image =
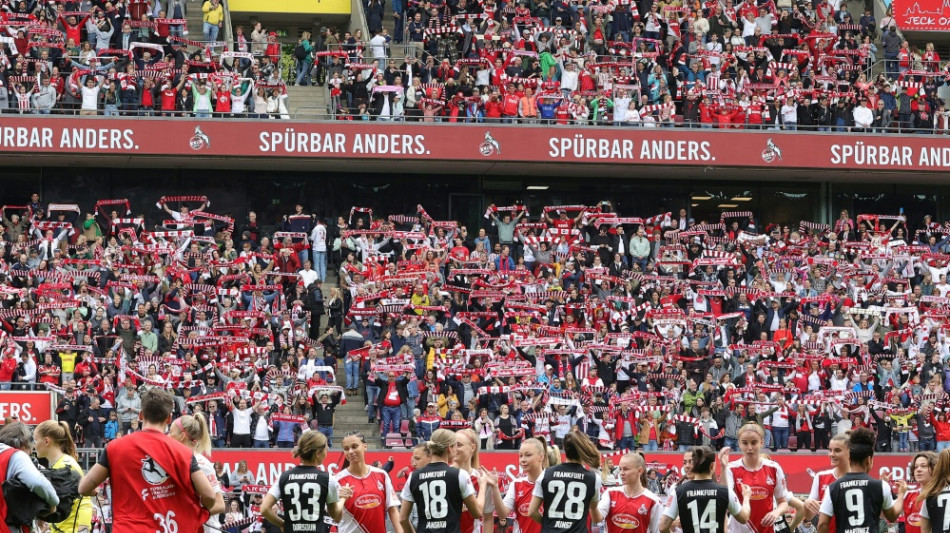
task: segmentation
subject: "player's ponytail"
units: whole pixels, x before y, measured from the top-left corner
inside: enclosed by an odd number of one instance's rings
[[[55,445],[59,447],[64,454],[77,458],[76,446],[71,436],[68,424],[64,421],[50,421],[41,422],[36,428],[37,435],[41,438],[49,438]]]
[[[544,440],[533,437],[525,440],[523,444],[528,444],[536,447],[536,450],[542,458],[542,469],[545,469],[560,463],[560,454],[559,449],[555,446],[549,446]]]
[[[705,476],[711,474],[714,465],[716,460],[716,454],[709,446],[695,446],[691,448],[692,464],[692,470],[693,474]]]
[[[865,428],[859,428],[852,431],[849,440],[850,465],[863,465],[869,459],[873,457],[876,438],[875,434],[872,430]]]
[[[564,449],[566,457],[570,461],[582,463],[592,468],[600,468],[601,458],[599,451],[587,435],[578,431],[571,431],[564,437]]]
[[[457,440],[456,433],[447,429],[437,429],[432,435],[426,445],[429,454],[441,458],[446,458],[451,447],[456,444]]]
[[[180,417],[173,422],[173,426],[177,426],[180,431],[185,434],[190,441],[195,452],[204,455],[210,455],[212,445],[207,422],[202,414],[197,413],[194,415],[185,415]]]
[[[940,452],[930,481],[921,489],[921,493],[918,499],[923,500],[934,498],[944,490],[950,482],[950,447]]]

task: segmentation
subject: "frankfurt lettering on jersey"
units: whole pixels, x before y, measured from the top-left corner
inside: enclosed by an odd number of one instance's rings
[[[418,523],[416,527],[417,533],[460,533],[461,517],[464,499],[475,492],[468,474],[443,462],[430,464],[412,473],[401,494],[404,501],[412,501],[418,510]]]
[[[598,500],[601,491],[600,476],[575,463],[565,463],[546,469],[535,485],[533,496],[542,498],[544,509],[541,533],[587,533],[589,526],[589,507],[592,500]]]
[[[336,481],[331,480],[328,473],[313,466],[299,466],[283,473],[276,484],[268,492],[281,502],[284,510],[284,533],[321,533],[329,530],[328,518],[325,512],[327,504],[337,502],[339,498],[338,493],[339,486]]]
[[[873,479],[865,473],[848,473],[830,485],[821,505],[821,514],[835,517],[836,533],[880,533],[879,520],[882,511],[891,508],[894,504],[890,487],[879,480]]]

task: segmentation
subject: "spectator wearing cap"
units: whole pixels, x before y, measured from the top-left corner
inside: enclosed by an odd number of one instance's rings
[[[438,412],[436,403],[432,402],[427,402],[425,412],[417,420],[416,427],[417,437],[423,442],[428,441],[435,430],[439,428],[443,419]]]

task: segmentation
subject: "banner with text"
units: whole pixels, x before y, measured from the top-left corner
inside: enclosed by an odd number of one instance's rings
[[[522,126],[364,122],[315,122],[222,120],[218,121],[52,117],[11,117],[0,122],[0,153],[147,156],[234,158],[284,158],[358,160],[416,160],[497,163],[575,163],[605,165],[647,165],[787,169],[872,170],[941,172],[950,167],[950,136],[916,136],[743,131],[676,128],[582,128]]]
[[[950,28],[950,0],[893,0],[892,9],[895,21],[899,29],[903,31],[939,31],[943,32]]]
[[[0,391],[0,424],[4,423],[7,418],[18,420],[30,425],[36,425],[53,418],[53,410],[55,406],[53,402],[53,393],[45,391]]]

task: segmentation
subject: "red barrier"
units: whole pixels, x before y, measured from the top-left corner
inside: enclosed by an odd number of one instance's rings
[[[950,0],[894,0],[892,5],[893,15],[898,27],[903,31],[946,31],[950,24]]]
[[[93,119],[18,116],[5,118],[0,125],[0,152],[54,154],[95,154],[253,158],[274,158],[450,161],[477,163],[578,163],[604,165],[661,165],[795,169],[870,170],[941,172],[950,166],[950,136],[914,136],[764,132],[678,128],[572,128],[525,126],[400,123],[252,121],[227,120],[209,121],[142,119]]]
[[[0,424],[8,417],[15,418],[29,425],[36,425],[44,421],[52,419],[54,407],[52,393],[35,391],[1,391],[0,396]]]
[[[222,461],[229,472],[235,470],[239,461],[246,460],[250,470],[262,483],[269,484],[274,483],[283,471],[297,464],[289,450],[243,450],[215,449],[212,456],[212,461]],[[771,457],[779,462],[785,471],[790,489],[797,494],[807,494],[810,489],[814,472],[828,469],[830,464],[826,453],[773,454]],[[892,454],[875,456],[873,473],[876,477],[889,472],[894,480],[911,479],[910,465],[911,455]],[[519,471],[517,454],[510,452],[482,452],[480,456],[481,464],[490,470],[507,473],[510,479],[516,477]],[[409,466],[411,453],[403,451],[387,452],[367,452],[367,462],[379,461],[384,464],[391,456],[395,463],[391,476],[397,489],[401,489],[406,480],[396,474]],[[646,461],[664,464],[677,471],[682,463],[682,453],[647,453]],[[331,472],[336,472],[343,461],[342,453],[338,450],[331,450],[325,463]],[[732,458],[737,459],[739,454],[733,454]],[[612,460],[617,463],[617,456]]]

